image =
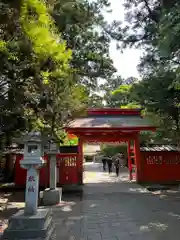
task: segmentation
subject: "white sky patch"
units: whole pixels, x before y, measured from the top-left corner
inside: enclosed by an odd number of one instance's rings
[[[137,70],[137,66],[140,60],[140,56],[142,55],[142,51],[137,49],[126,49],[122,54],[121,51],[116,49],[116,44],[113,40],[110,45],[110,55],[113,60],[115,68],[118,70],[117,74],[121,75],[123,78],[134,77],[139,77],[139,74]],[[111,5],[112,13],[104,13],[104,14],[106,21],[111,22],[114,20],[122,21],[123,23],[124,19],[124,13],[123,0],[111,0]]]

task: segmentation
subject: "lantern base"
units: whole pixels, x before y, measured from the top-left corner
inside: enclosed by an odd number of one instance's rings
[[[43,193],[43,205],[47,206],[50,205],[55,205],[60,203],[61,202],[62,192],[62,188],[51,189],[47,188]]]
[[[49,240],[54,239],[55,233],[55,228],[52,219],[52,211],[45,209],[38,209],[37,213],[34,215],[29,215],[31,216],[24,215],[24,210],[21,210],[10,218],[8,227],[4,232],[3,236],[3,240],[21,240],[32,239],[45,240]]]

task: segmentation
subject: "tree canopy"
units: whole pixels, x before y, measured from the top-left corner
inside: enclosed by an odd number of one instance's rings
[[[111,26],[104,19],[103,12],[109,10],[110,4],[107,0],[79,1],[49,1],[36,0],[18,1],[2,1],[0,3],[0,66],[0,72],[1,76],[0,83],[1,91],[0,98],[1,102],[0,106],[1,110],[0,118],[1,122],[1,139],[11,139],[12,137],[25,131],[38,130],[62,140],[65,136],[62,130],[65,123],[81,113],[86,107],[103,106],[102,99],[96,92],[99,86],[98,81],[102,79],[104,80],[111,79],[116,71],[113,65],[113,62],[109,55],[109,46],[111,38],[110,32],[105,31]]]
[[[105,106],[112,107],[135,108],[140,107],[144,109],[144,114],[150,116],[154,122],[158,123],[159,129],[155,137],[172,141],[179,141],[180,129],[180,68],[179,53],[180,45],[179,41],[180,29],[179,19],[180,15],[180,2],[176,0],[171,1],[131,0],[124,0],[125,18],[124,24],[116,21],[108,24],[104,17],[104,11],[110,11],[110,1],[106,0],[79,1],[75,0],[49,0],[45,1],[39,0],[14,1],[0,0],[0,105],[1,139],[9,140],[14,136],[26,131],[37,130],[61,140],[66,138],[63,128],[64,124],[82,113],[86,107],[101,107]],[[109,46],[112,39],[117,41],[118,46],[122,51],[128,47],[142,48],[143,52],[139,66],[140,80],[133,77],[125,79],[117,75],[109,51]]]
[[[72,56],[72,52],[68,47],[66,42],[62,37],[54,21],[49,12],[49,8],[43,1],[37,0],[29,0],[24,2],[19,2],[19,4],[9,1],[1,1],[1,9],[0,13],[1,17],[0,45],[1,65],[0,69],[1,73],[1,106],[1,135],[7,137],[12,137],[14,132],[34,129],[46,132],[58,138],[58,132],[62,127],[64,122],[77,111],[79,111],[87,101],[86,92],[83,86],[76,80],[73,77],[75,71],[71,68],[70,63]]]
[[[138,0],[134,1],[128,0],[124,0],[125,20],[123,25],[119,24],[119,30],[116,28],[112,34],[112,37],[118,41],[119,46],[122,50],[128,47],[142,48],[143,52],[140,63],[138,67],[141,77],[141,81],[136,82],[131,85],[122,85],[113,92],[111,99],[116,106],[122,106],[124,101],[127,106],[139,104],[144,109],[146,114],[150,115],[153,120],[159,125],[159,130],[157,134],[160,136],[161,140],[165,139],[173,141],[179,141],[180,131],[179,132],[180,110],[180,83],[179,72],[180,68],[179,61],[179,52],[180,46],[178,40],[180,32],[179,24],[180,10],[179,12],[180,2],[178,1],[164,1]]]

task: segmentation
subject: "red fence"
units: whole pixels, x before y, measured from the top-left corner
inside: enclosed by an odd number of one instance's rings
[[[77,184],[78,184],[78,154],[73,154],[73,153],[71,154],[59,154],[56,156],[57,160],[57,170],[59,174],[59,180],[57,183],[62,185]]]
[[[171,183],[175,182],[180,181],[180,152],[176,151],[177,152],[163,151],[141,151],[140,167],[139,171],[140,177],[140,182],[159,183]],[[77,153],[62,153],[57,155],[57,185],[65,185],[80,184],[81,180],[82,173],[80,172],[83,168],[80,165],[81,162]],[[21,154],[16,154],[15,177],[15,184],[19,186],[24,186],[26,181],[26,170],[20,167],[20,161],[24,155]],[[40,171],[40,186],[45,187],[49,187],[49,159],[46,164]],[[135,173],[133,170],[133,174],[135,178]]]
[[[141,164],[140,168],[141,176],[141,181],[144,182],[165,183],[172,183],[178,181],[180,181],[180,152],[161,151],[157,152],[150,152],[146,151],[148,152],[141,152]]]
[[[65,154],[61,153],[63,154],[57,154],[56,158],[57,160],[57,185],[65,185],[78,184],[79,182],[79,171],[79,167],[78,154],[72,154],[74,153],[69,154]],[[21,169],[20,162],[22,160],[23,156],[22,154],[18,154],[16,155],[15,176],[15,185],[20,186],[24,186],[26,182],[26,170],[22,168]],[[49,170],[49,166],[50,160],[46,157],[45,156],[46,162],[47,161],[44,167],[40,169],[39,184],[43,187],[48,187],[49,185],[49,175],[50,177]]]

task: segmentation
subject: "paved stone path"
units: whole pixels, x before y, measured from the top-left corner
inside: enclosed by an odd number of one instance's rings
[[[170,240],[168,239],[178,240],[180,235],[180,199],[176,198],[161,198],[161,195],[154,195],[136,184],[128,182],[128,174],[123,171],[117,179],[113,173],[110,177],[107,173],[102,173],[101,166],[98,164],[86,164],[84,195],[70,196],[64,196],[64,200],[60,205],[53,208],[54,218],[56,225],[57,239],[66,240],[71,240],[75,239],[82,240],[136,240]]]
[[[142,187],[134,183],[129,183],[127,171],[126,172],[123,168],[119,177],[117,178],[113,172],[109,177],[109,174],[102,172],[102,168],[101,164],[95,163],[89,163],[85,165],[84,181],[85,182],[83,194],[77,194],[63,195],[63,201],[57,206],[53,207],[53,218],[56,225],[56,240],[140,240],[179,240],[180,232],[180,193],[177,191],[157,191],[153,193],[147,191]],[[0,230],[1,228],[1,220],[0,222]]]
[[[96,183],[94,184],[101,183],[112,183],[122,181],[120,182],[125,181],[126,183],[129,179],[128,175],[127,170],[122,168],[120,172],[121,172],[120,176],[117,178],[114,171],[112,172],[110,176],[109,175],[108,171],[104,172],[102,169],[102,164],[100,163],[86,163],[85,166],[85,170],[86,170],[84,174],[84,182],[85,184]]]

